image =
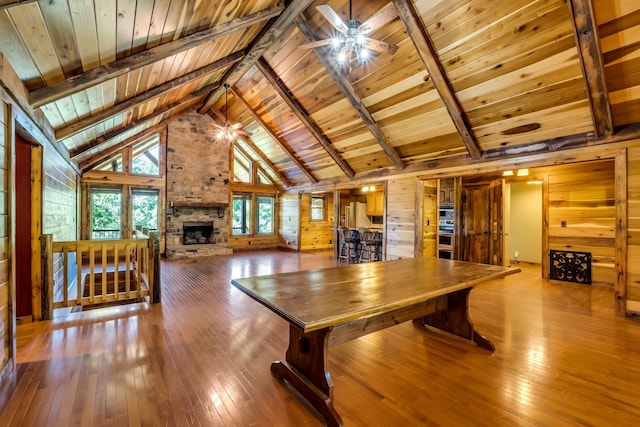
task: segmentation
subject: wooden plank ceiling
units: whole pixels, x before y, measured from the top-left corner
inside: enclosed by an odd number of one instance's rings
[[[241,124],[252,135],[236,141],[243,151],[262,163],[277,183],[285,187],[344,180],[370,175],[379,170],[401,170],[414,163],[428,167],[561,148],[561,141],[606,139],[640,122],[640,2],[633,0],[353,0],[353,18],[362,22],[383,10],[391,19],[368,36],[398,46],[397,53],[376,53],[368,63],[347,69],[337,66],[332,48],[300,49],[299,45],[331,36],[335,31],[315,7],[327,3],[344,19],[349,19],[348,0],[286,1],[264,0],[226,1],[148,0],[60,1],[0,0],[0,49],[28,89],[32,108],[41,108],[60,141],[83,170],[87,170],[117,150],[166,125],[171,118],[191,110],[207,113],[218,122],[224,121],[224,83],[229,84],[228,122]]]

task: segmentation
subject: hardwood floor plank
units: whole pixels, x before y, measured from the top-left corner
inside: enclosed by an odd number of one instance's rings
[[[163,301],[158,305],[138,304],[74,313],[56,310],[53,321],[19,325],[16,388],[0,402],[6,402],[0,416],[1,426],[264,426],[320,426],[324,423],[284,384],[270,374],[271,361],[283,358],[288,344],[288,323],[231,286],[230,279],[335,265],[330,254],[262,251],[193,260],[162,260]],[[568,426],[581,425],[618,426],[635,425],[640,416],[640,319],[615,317],[612,289],[541,280],[539,266],[520,265],[524,272],[477,286],[470,294],[470,316],[479,331],[491,339],[497,348],[494,353],[427,331],[408,322],[330,348],[328,361],[334,387],[335,406],[348,426],[397,425],[458,426]]]

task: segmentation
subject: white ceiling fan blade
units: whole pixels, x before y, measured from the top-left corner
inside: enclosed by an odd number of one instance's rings
[[[370,38],[365,38],[367,44],[366,46],[371,49],[383,53],[388,53],[392,55],[395,54],[398,49],[398,46]]]
[[[343,21],[333,9],[327,3],[322,5],[316,6],[316,9],[323,15],[325,19],[335,27],[338,31],[342,32],[346,32],[347,28]]]
[[[333,43],[331,39],[325,39],[321,40],[305,43],[298,46],[298,48],[304,48],[302,49],[309,48],[314,48],[329,45]]]
[[[360,25],[359,30],[360,34],[365,35],[388,23],[397,17],[398,17],[398,12],[394,4],[391,2],[384,8],[364,22]]]

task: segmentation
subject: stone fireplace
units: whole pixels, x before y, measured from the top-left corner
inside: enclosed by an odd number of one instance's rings
[[[229,155],[230,145],[216,142],[213,120],[208,116],[192,112],[169,123],[167,143],[167,182],[166,253],[167,257],[176,258],[232,254],[232,249],[228,242],[230,217],[229,208]]]

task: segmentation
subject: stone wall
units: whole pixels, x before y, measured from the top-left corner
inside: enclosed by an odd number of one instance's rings
[[[227,243],[230,231],[229,196],[229,157],[230,145],[220,143],[215,140],[214,122],[210,117],[193,112],[170,122],[168,126],[167,149],[167,184],[166,253],[167,257],[200,256],[231,253],[230,247]],[[214,229],[213,243],[198,245],[182,245],[182,221],[213,221]]]

